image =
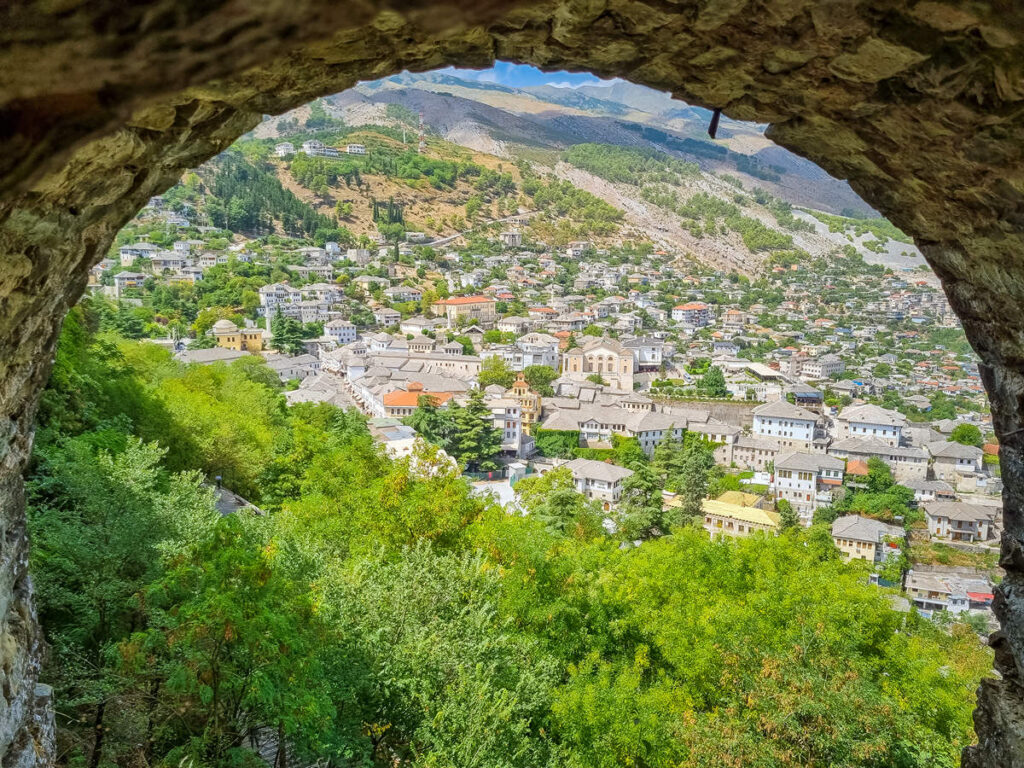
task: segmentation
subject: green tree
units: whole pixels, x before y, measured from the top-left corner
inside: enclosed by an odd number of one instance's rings
[[[661,484],[655,472],[647,466],[641,465],[636,468],[633,474],[625,479],[622,484],[622,494],[616,518],[621,533],[626,540],[646,539],[669,532],[661,491]]]
[[[779,531],[786,531],[800,527],[800,518],[789,501],[784,499],[778,499],[776,502],[776,510],[780,518]]]
[[[902,585],[902,579],[904,573],[910,565],[909,560],[901,549],[898,554],[888,554],[879,566],[878,573],[880,578],[893,585]],[[901,540],[892,542],[902,546],[904,542]],[[886,544],[891,540],[887,537]]]
[[[49,630],[57,695],[65,707],[73,708],[89,725],[94,738],[81,746],[90,752],[89,765],[126,758],[118,744],[103,737],[126,726],[120,702],[131,695],[127,681],[110,665],[117,647],[144,618],[133,598],[160,574],[159,547],[183,535],[193,535],[216,520],[211,491],[202,487],[196,473],[169,476],[158,467],[163,450],[112,430],[88,433],[61,443],[42,446],[36,457],[40,463],[29,486],[28,520],[33,540],[33,571],[41,619]]]
[[[474,355],[476,351],[472,340],[467,336],[460,334],[455,336],[451,339],[463,346],[464,354],[469,355]]]
[[[532,389],[541,395],[547,397],[554,396],[554,392],[551,386],[551,382],[558,378],[558,372],[546,365],[532,365],[525,368],[523,372],[526,381]]]
[[[548,733],[550,697],[560,674],[559,664],[543,642],[527,633],[507,631],[506,618],[494,608],[505,598],[505,581],[476,553],[450,552],[422,541],[397,558],[378,553],[362,561],[358,569],[336,570],[324,579],[330,621],[354,638],[350,655],[339,660],[343,666],[355,663],[368,670],[376,670],[344,705],[358,714],[368,752],[351,745],[335,764],[347,764],[356,757],[363,766],[390,762],[396,754],[408,755],[415,764],[443,766],[467,765],[524,768],[552,764],[558,747]],[[540,526],[527,519],[528,535],[552,538]]]
[[[620,466],[635,470],[639,467],[648,465],[648,459],[637,438],[612,435],[612,444],[615,454],[615,462]]]
[[[406,424],[412,427],[421,437],[447,451],[452,448],[451,442],[454,430],[454,424],[449,412],[438,407],[436,399],[429,395],[422,395],[418,398],[416,410],[404,420]]]
[[[154,711],[156,755],[170,763],[192,760],[208,765],[227,766],[244,759],[245,740],[257,726],[271,725],[282,739],[315,746],[335,713],[323,671],[323,650],[328,638],[327,628],[313,606],[312,594],[275,561],[274,550],[254,522],[246,522],[237,514],[221,519],[210,534],[169,561],[167,574],[147,590],[144,602],[148,628],[124,643],[121,651],[127,670],[138,676],[138,683],[159,691]]]
[[[700,383],[700,387],[708,397],[727,397],[729,393],[722,370],[716,366],[710,366],[702,377]]]
[[[465,205],[465,214],[467,221],[474,221],[482,209],[483,203],[483,199],[478,195],[472,195],[467,201]]]
[[[682,504],[677,508],[679,517],[672,522],[679,523],[703,519],[703,501],[708,493],[710,471],[714,466],[713,451],[705,440],[695,439],[686,440],[677,476],[674,481]]]
[[[671,425],[665,431],[661,441],[655,447],[652,458],[651,465],[655,472],[659,474],[668,490],[676,490],[675,481],[683,467],[683,440],[674,436],[675,426]]]
[[[492,355],[483,360],[478,377],[478,383],[481,388],[496,384],[507,389],[515,382],[515,373],[504,359],[498,355]]]
[[[890,489],[894,484],[891,468],[881,459],[877,457],[870,457],[867,462],[868,472],[866,483],[868,490],[872,493],[884,493]]]
[[[284,354],[295,355],[302,354],[305,350],[302,340],[303,336],[302,323],[292,318],[283,317],[279,309],[271,322],[271,331],[272,335],[271,346],[276,350]]]
[[[950,434],[949,441],[958,443],[969,446],[982,447],[984,440],[980,429],[975,425],[967,423],[961,423],[956,426]]]
[[[837,509],[830,505],[818,507],[814,511],[812,521],[813,525],[830,525],[843,514]]]
[[[601,532],[601,518],[598,504],[577,492],[571,470],[561,466],[542,475],[522,479],[515,486],[517,496],[524,510],[540,522],[551,532],[561,535],[572,535],[578,538],[590,538]]]
[[[480,389],[471,390],[465,409],[450,405],[448,411],[453,419],[453,428],[450,441],[450,452],[453,456],[466,464],[471,471],[488,471],[497,467],[494,457],[501,451],[501,432],[492,426],[493,417],[484,400],[484,395]]]

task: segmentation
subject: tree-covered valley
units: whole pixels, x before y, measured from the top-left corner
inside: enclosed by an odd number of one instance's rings
[[[323,404],[286,405],[276,376],[257,357],[206,366],[184,366],[154,344],[125,340],[96,300],[76,306],[65,321],[52,379],[40,407],[35,458],[28,477],[34,577],[52,654],[44,677],[56,686],[62,762],[84,766],[257,766],[254,739],[289,745],[284,765],[551,766],[953,766],[971,739],[972,693],[992,662],[966,624],[945,631],[914,613],[894,611],[886,593],[864,583],[862,569],[842,563],[825,526],[793,527],[779,536],[712,541],[699,528],[682,525],[635,548],[604,529],[593,507],[565,488],[537,489],[537,514],[517,515],[471,493],[468,483],[429,447],[411,459],[391,461],[370,438],[362,415]],[[227,511],[217,497],[217,478],[256,505]]]

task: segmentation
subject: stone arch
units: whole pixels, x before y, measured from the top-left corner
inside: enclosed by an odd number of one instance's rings
[[[47,377],[60,319],[85,288],[87,269],[102,256],[117,231],[147,200],[255,125],[263,113],[279,113],[325,94],[405,69],[421,71],[447,65],[486,66],[498,59],[619,76],[741,119],[769,123],[768,136],[849,182],[862,196],[913,237],[937,273],[978,354],[1002,449],[1005,512],[1002,562],[1008,574],[995,603],[1003,628],[994,642],[1001,679],[983,684],[977,718],[980,746],[965,753],[965,765],[1015,766],[1024,763],[1024,517],[1024,315],[1024,8],[1006,0],[984,0],[966,5],[948,0],[683,0],[670,4],[654,0],[427,0],[181,3],[170,0],[41,4],[13,0],[6,5],[0,32],[0,248],[0,451],[0,648],[13,649],[0,702],[0,765],[46,763],[47,719],[33,689],[41,646],[25,567],[24,502],[20,478],[31,446],[31,425],[37,397]]]

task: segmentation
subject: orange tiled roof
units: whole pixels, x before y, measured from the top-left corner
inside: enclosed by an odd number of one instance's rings
[[[421,390],[407,391],[397,390],[385,394],[382,399],[383,405],[394,407],[414,407],[418,405],[419,399],[422,396],[430,397],[435,405],[442,405],[453,397],[453,393],[449,392],[428,392]]]
[[[476,296],[470,296],[456,297],[440,300],[435,304],[448,305],[462,305],[478,303],[493,303],[495,300],[487,296],[478,295]]]
[[[846,474],[867,476],[868,472],[868,468],[866,462],[858,460],[852,460],[847,462],[846,470]]]

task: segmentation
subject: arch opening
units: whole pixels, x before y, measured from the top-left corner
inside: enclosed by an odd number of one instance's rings
[[[87,272],[124,222],[152,196],[253,126],[262,112],[277,113],[370,76],[406,69],[423,71],[443,64],[483,66],[499,58],[618,76],[666,90],[738,118],[770,122],[769,136],[842,178],[916,240],[939,277],[981,360],[1006,476],[1003,562],[1009,573],[997,603],[1004,630],[997,639],[997,662],[1002,679],[985,687],[979,712],[982,747],[969,755],[970,765],[1015,765],[1021,742],[1011,723],[1020,721],[1020,671],[1024,654],[1024,607],[1020,606],[1022,520],[1020,465],[1024,351],[1018,326],[1023,281],[1018,273],[1020,192],[1014,182],[1022,144],[1013,74],[1019,69],[1018,20],[984,4],[968,13],[937,3],[878,11],[857,3],[840,11],[806,8],[745,14],[717,5],[668,11],[646,7],[640,17],[625,5],[590,11],[541,3],[404,9],[399,12],[362,8],[345,18],[319,7],[316,26],[280,8],[235,16],[165,19],[169,45],[135,48],[137,67],[118,68],[122,57],[108,42],[126,34],[111,30],[103,47],[80,28],[81,16],[15,18],[27,43],[43,54],[34,66],[15,66],[22,51],[7,52],[4,69],[14,74],[1,95],[12,147],[3,170],[0,244],[11,266],[2,279],[0,392],[10,418],[5,435],[3,494],[6,536],[23,552],[21,471],[28,456],[34,404],[46,378],[60,316],[84,288]],[[76,37],[87,42],[72,96],[54,104],[48,94],[67,92],[59,42]],[[21,716],[33,695],[22,685],[2,731],[13,755],[29,744]],[[19,671],[31,682],[37,635],[29,622],[16,633]],[[18,590],[10,610],[29,611],[25,576],[14,557],[8,571]],[[134,11],[128,28],[142,44],[158,36]]]

